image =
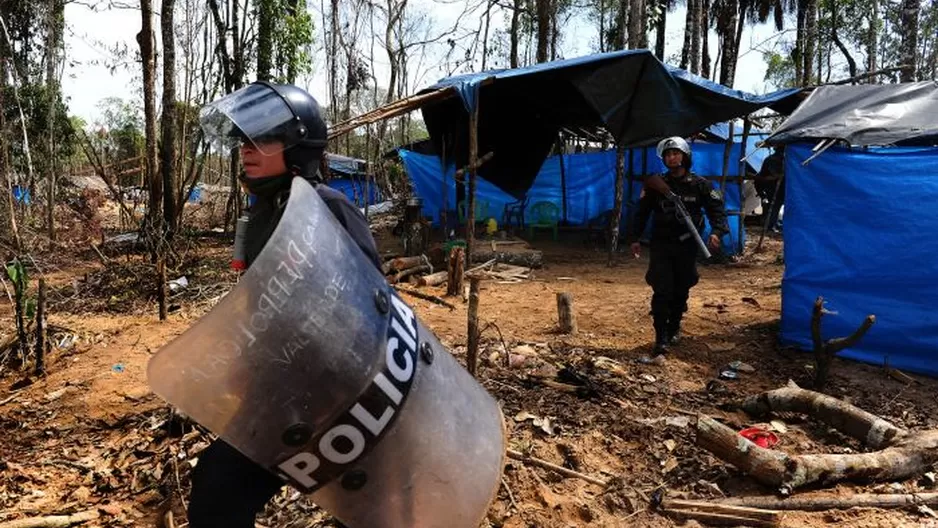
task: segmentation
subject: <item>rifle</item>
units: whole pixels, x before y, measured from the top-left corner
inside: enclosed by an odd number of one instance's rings
[[[645,184],[651,189],[660,193],[672,202],[675,207],[675,213],[678,219],[683,222],[694,239],[698,247],[706,258],[710,258],[711,254],[706,245],[700,236],[690,214],[685,207],[682,200],[673,192],[661,176],[654,175],[645,177]]]

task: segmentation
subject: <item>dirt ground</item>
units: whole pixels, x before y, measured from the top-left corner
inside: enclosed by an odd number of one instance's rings
[[[653,335],[648,311],[651,291],[643,280],[647,259],[620,254],[614,267],[607,267],[606,256],[569,235],[558,244],[538,238],[533,244],[544,253],[545,266],[520,283],[483,282],[480,300],[482,339],[480,381],[502,405],[512,448],[612,483],[606,488],[510,460],[505,469],[504,481],[487,515],[486,527],[667,526],[682,524],[651,509],[650,500],[664,491],[668,497],[705,499],[726,496],[769,495],[773,493],[696,446],[691,414],[705,413],[740,431],[756,423],[736,407],[743,397],[793,381],[810,387],[812,357],[777,345],[781,282],[780,239],[769,239],[764,253],[750,253],[738,263],[701,266],[701,282],[692,292],[682,342],[660,366],[637,361],[649,353]],[[195,240],[181,251],[182,262],[169,279],[185,275],[190,285],[172,297],[168,321],[158,322],[152,293],[153,267],[139,256],[96,255],[85,242],[49,249],[34,260],[48,280],[50,336],[54,342],[45,376],[37,378],[8,365],[0,374],[0,525],[16,519],[84,513],[93,518],[81,526],[164,526],[165,511],[172,510],[176,527],[184,526],[191,469],[211,437],[176,415],[147,388],[145,369],[150,356],[202,316],[237,280],[227,267],[229,241],[212,237]],[[914,376],[915,384],[901,383],[876,367],[836,360],[829,392],[903,427],[915,430],[938,427],[936,380]],[[919,511],[856,509],[785,515],[782,526],[927,526],[936,522]],[[788,415],[777,448],[790,453],[839,453],[864,450],[860,444],[802,416]],[[468,305],[456,297],[454,310],[405,296],[458,359],[465,361]],[[336,526],[328,515],[298,493],[285,488],[258,521],[262,526],[307,527]],[[574,337],[557,333],[556,293],[572,292],[579,331]],[[892,484],[838,486],[835,491],[847,495],[856,491],[917,492],[935,487],[924,479]],[[716,380],[721,369],[736,360],[755,367],[737,380]],[[14,325],[8,303],[0,309],[6,339]],[[557,381],[580,386],[576,391],[557,390]],[[382,247],[391,249],[396,242],[382,233]],[[446,287],[420,289],[443,297]]]

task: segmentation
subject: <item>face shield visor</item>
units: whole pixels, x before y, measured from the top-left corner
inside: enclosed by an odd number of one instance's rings
[[[200,112],[200,124],[207,141],[224,149],[238,148],[243,142],[248,141],[264,155],[273,155],[295,145],[298,138],[294,130],[300,126],[300,122],[284,99],[272,88],[263,84],[251,84],[204,106]]]

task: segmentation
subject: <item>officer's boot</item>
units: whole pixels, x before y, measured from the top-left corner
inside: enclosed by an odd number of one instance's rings
[[[668,330],[668,324],[667,320],[657,315],[656,314],[654,322],[655,338],[654,355],[661,355],[668,352],[669,339]]]
[[[669,345],[674,346],[679,345],[681,338],[681,325],[682,313],[678,312],[671,315],[668,323],[667,332],[667,341]]]

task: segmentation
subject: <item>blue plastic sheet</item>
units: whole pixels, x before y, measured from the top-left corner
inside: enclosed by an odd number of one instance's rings
[[[811,350],[810,317],[816,296],[824,296],[827,309],[837,313],[823,317],[822,334],[825,339],[850,335],[869,313],[876,315],[876,322],[859,344],[840,353],[844,357],[933,376],[938,375],[938,311],[934,310],[938,291],[938,207],[938,149],[878,149],[865,151],[831,148],[805,166],[800,164],[812,154],[810,146],[796,144],[786,148],[785,273],[783,278],[781,336],[783,342]]]
[[[573,225],[586,225],[614,206],[615,171],[616,155],[614,151],[591,153],[567,154],[563,156],[567,196],[567,221]],[[439,225],[440,213],[443,207],[441,164],[439,157],[400,150],[400,155],[417,194],[423,201],[423,215],[432,219],[435,225]],[[551,201],[562,211],[563,193],[561,183],[560,156],[551,156],[545,160],[528,193],[528,210],[539,201]],[[483,178],[477,177],[476,204],[482,216],[495,218],[500,224],[506,204],[517,202],[514,198]],[[624,195],[623,215],[620,228],[624,234],[628,217],[633,214],[641,192],[642,183],[637,176],[632,186],[631,202],[627,183]],[[695,148],[694,164],[706,167],[714,164],[707,160],[715,152],[722,160],[723,146],[697,144]],[[731,233],[723,238],[723,251],[730,254],[738,254],[738,233],[740,216],[730,216]],[[456,210],[456,189],[454,178],[455,169],[452,165],[447,168],[446,207],[448,211]],[[726,191],[727,210],[739,209],[739,191],[737,185],[728,183]],[[660,173],[665,169],[652,148],[648,150],[646,164],[649,174]],[[640,175],[642,166],[641,151],[637,149],[633,153],[633,170]],[[704,236],[710,234],[708,222]]]
[[[358,206],[364,206],[364,202],[366,182],[363,179],[355,180],[344,178],[335,178],[327,182],[328,186],[341,192],[354,204]],[[368,186],[369,204],[375,204],[380,202],[382,198],[377,186],[373,183]]]

